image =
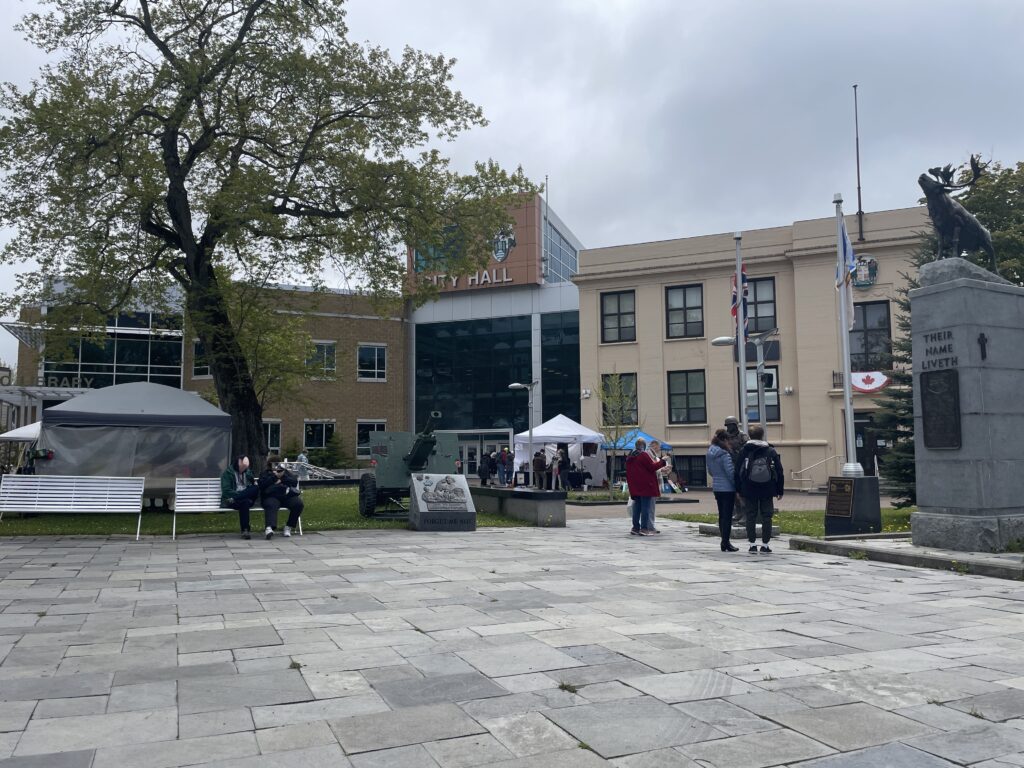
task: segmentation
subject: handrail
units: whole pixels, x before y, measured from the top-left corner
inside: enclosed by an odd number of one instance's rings
[[[811,482],[812,478],[802,478],[797,476],[828,462],[841,457],[840,455],[834,455],[802,469],[800,470],[791,471],[791,479],[795,481],[800,481]]]

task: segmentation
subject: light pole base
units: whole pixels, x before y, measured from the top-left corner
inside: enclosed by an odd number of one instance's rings
[[[864,471],[860,463],[855,462],[853,463],[843,463],[841,471],[841,476],[846,477],[865,477]]]

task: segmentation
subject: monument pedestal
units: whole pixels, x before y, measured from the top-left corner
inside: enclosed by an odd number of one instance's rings
[[[880,533],[882,529],[881,520],[879,485],[878,478],[873,476],[861,477],[829,477],[824,526],[826,536],[850,535],[864,533]]]
[[[965,551],[998,552],[1024,539],[1024,459],[1021,449],[1024,439],[1024,290],[960,258],[950,258],[923,265],[919,276],[922,287],[910,292],[913,348],[915,457],[918,510],[911,516],[913,544]]]
[[[466,478],[460,474],[434,474],[418,473],[411,477],[410,490],[409,525],[415,531],[476,531],[476,512]]]

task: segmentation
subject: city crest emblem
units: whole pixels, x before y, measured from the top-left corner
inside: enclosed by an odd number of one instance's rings
[[[855,271],[853,273],[852,282],[855,287],[865,289],[874,285],[877,281],[878,269],[877,261],[873,258],[869,256],[861,256],[857,258]]]
[[[516,244],[515,234],[510,231],[505,231],[500,233],[494,238],[493,249],[494,260],[500,263],[505,261]]]

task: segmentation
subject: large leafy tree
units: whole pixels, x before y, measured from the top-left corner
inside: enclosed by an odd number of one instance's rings
[[[256,274],[299,275],[316,285],[328,269],[360,274],[376,297],[393,297],[410,286],[401,256],[406,242],[445,256],[444,269],[453,274],[475,268],[488,254],[492,237],[509,223],[508,205],[533,188],[519,171],[509,174],[493,163],[478,164],[473,173],[455,173],[432,144],[484,123],[481,111],[450,86],[454,61],[407,48],[397,60],[383,49],[347,41],[342,0],[43,0],[44,11],[27,15],[20,26],[30,41],[54,56],[26,91],[5,84],[0,101],[0,222],[17,232],[2,254],[4,261],[39,265],[24,274],[2,308],[9,312],[29,303],[60,307],[47,316],[51,325],[89,327],[131,302],[166,300],[169,282],[183,298],[188,320],[205,347],[220,404],[233,416],[235,450],[264,455],[260,397],[236,326],[245,313],[232,312],[225,282]]]

